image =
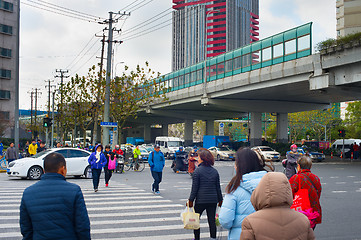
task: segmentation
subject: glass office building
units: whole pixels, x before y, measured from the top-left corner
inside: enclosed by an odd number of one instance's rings
[[[258,30],[259,0],[173,0],[173,22],[172,63],[172,69],[173,71],[204,61],[205,57],[213,57],[231,50],[233,50],[258,40]]]

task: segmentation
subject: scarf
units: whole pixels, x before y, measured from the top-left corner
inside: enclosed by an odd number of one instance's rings
[[[97,160],[96,162],[97,164],[100,160],[100,156],[101,152],[96,152],[96,156],[95,156]]]

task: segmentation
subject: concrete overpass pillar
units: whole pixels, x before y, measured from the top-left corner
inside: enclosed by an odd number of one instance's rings
[[[188,146],[193,144],[193,120],[186,119],[188,120],[185,120],[184,138],[184,142],[185,146]]]
[[[251,147],[253,146],[257,146],[261,145],[262,141],[262,113],[254,112],[251,113],[250,132],[250,143]]]
[[[214,120],[206,120],[206,135],[214,135]]]
[[[288,143],[288,114],[286,113],[277,113],[277,142],[280,143]]]
[[[151,143],[151,125],[149,124],[144,124],[144,139],[145,143]]]
[[[163,124],[162,127],[162,136],[168,136],[168,124]]]

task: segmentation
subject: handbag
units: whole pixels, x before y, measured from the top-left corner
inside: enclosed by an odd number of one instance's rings
[[[115,157],[112,161],[111,156],[109,156],[108,169],[110,170],[114,170],[116,167],[116,159]]]
[[[305,211],[310,208],[311,208],[309,197],[308,189],[301,189],[301,178],[299,175],[299,189],[295,194],[291,208],[297,211]]]
[[[184,229],[187,229],[196,230],[200,228],[200,224],[199,217],[200,219],[200,214],[196,213],[195,212],[194,208],[192,206],[191,211],[189,207],[187,207],[187,211],[183,212],[182,215],[182,220],[184,225]]]

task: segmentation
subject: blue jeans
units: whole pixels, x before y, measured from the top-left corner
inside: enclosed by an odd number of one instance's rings
[[[92,171],[93,185],[94,189],[98,189],[100,177],[102,169],[92,169]]]
[[[152,190],[156,192],[159,191],[159,185],[162,180],[162,172],[159,172],[151,171],[152,176],[154,180],[154,183],[152,185]]]

